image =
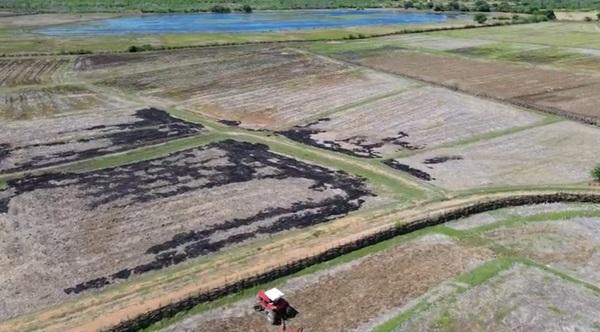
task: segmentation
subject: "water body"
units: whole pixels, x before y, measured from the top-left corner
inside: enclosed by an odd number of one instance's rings
[[[371,26],[438,23],[458,18],[458,15],[407,12],[392,10],[357,10],[341,9],[339,10],[300,10],[278,11],[260,11],[249,14],[237,13],[224,14],[208,13],[180,14],[168,14],[122,17],[89,22],[49,27],[36,30],[37,33],[54,36],[95,36],[141,34],[201,33],[236,32],[259,32],[278,31],[352,27],[357,26]]]

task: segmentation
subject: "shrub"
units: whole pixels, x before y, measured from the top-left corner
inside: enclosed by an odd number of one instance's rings
[[[223,6],[219,5],[216,5],[211,8],[211,12],[216,13],[231,13],[231,9],[228,7]]]
[[[403,5],[404,8],[407,9],[414,8],[414,4],[413,2],[409,0],[410,1],[405,1]]]
[[[241,10],[245,13],[252,13],[253,10],[251,6],[247,4],[246,4],[242,6]]]
[[[600,164],[594,168],[591,173],[594,180],[600,182]]]
[[[437,2],[434,6],[433,10],[439,12],[443,11],[445,10],[443,5],[438,3]]]
[[[597,18],[600,22],[600,12],[598,12],[597,14]]]
[[[485,14],[479,13],[474,15],[474,21],[480,24],[484,24],[487,20],[487,16]]]
[[[592,18],[588,16],[587,16],[583,19],[587,22],[591,22],[592,20]]]
[[[474,5],[474,9],[475,11],[484,12],[489,12],[490,10],[490,5],[484,0],[477,0]]]
[[[453,0],[448,3],[447,8],[450,11],[458,11],[460,9],[460,5],[458,1],[454,0]]]

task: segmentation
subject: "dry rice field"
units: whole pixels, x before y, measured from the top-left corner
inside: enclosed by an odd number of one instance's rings
[[[40,58],[28,58],[6,59],[0,60],[0,87],[7,86],[11,86],[35,84],[54,82],[60,82],[64,80],[64,75],[70,68],[72,64],[70,58],[53,58],[44,57]]]
[[[542,121],[543,116],[513,107],[480,99],[445,89],[432,87],[411,88],[401,93],[329,115],[314,122],[298,126],[282,133],[288,137],[307,144],[362,157],[380,157],[404,151],[417,151],[466,140],[479,136],[495,132],[500,132],[519,127],[531,126]]]
[[[452,190],[464,190],[476,188],[490,187],[554,185],[586,182],[590,180],[590,171],[598,162],[597,156],[600,155],[600,132],[597,128],[572,122],[563,121],[461,146],[436,149],[404,158],[396,158],[389,165],[402,170],[417,170],[427,174],[425,178],[434,184]]]
[[[142,146],[160,143],[169,140],[198,134],[203,131],[203,126],[186,122],[182,120],[174,118],[165,111],[151,108],[146,109],[81,113],[62,117],[25,121],[9,122],[0,125],[0,130],[3,134],[0,140],[0,174],[5,173],[29,171],[39,168],[57,165],[82,160],[131,149]]]
[[[7,187],[0,191],[0,276],[4,285],[1,290],[0,318],[4,319],[72,298],[76,294],[101,288],[125,279],[158,270],[231,247],[246,241],[294,228],[305,228],[354,211],[375,200],[367,184],[360,179],[344,173],[305,163],[270,152],[267,146],[227,140],[202,147],[174,153],[168,156],[113,168],[81,173],[52,173],[8,181]]]
[[[132,104],[116,96],[99,93],[90,90],[84,87],[73,85],[59,85],[61,86],[41,87],[30,87],[19,89],[15,89],[4,91],[0,91],[0,118],[7,120],[25,120],[33,118],[46,117],[71,113],[90,112],[90,111],[102,113],[117,109],[121,109]]]
[[[596,92],[600,89],[600,78],[590,75],[504,63],[500,63],[417,52],[399,51],[395,51],[377,55],[369,55],[357,61],[363,64],[381,70],[404,75],[458,89],[469,93],[496,98],[514,103],[584,120],[589,122],[598,123],[600,116],[596,107],[600,97]]]
[[[328,111],[380,95],[381,96],[409,86],[415,83],[388,75],[361,69],[317,56],[308,55],[292,49],[267,47],[243,52],[236,48],[225,48],[218,57],[213,57],[212,50],[196,53],[203,63],[187,64],[147,71],[130,73],[104,80],[102,84],[130,91],[141,96],[170,101],[182,108],[193,110],[216,119],[239,122],[242,127],[257,129],[276,129],[285,128]],[[130,57],[124,55],[122,59],[113,59],[109,60],[118,63]]]

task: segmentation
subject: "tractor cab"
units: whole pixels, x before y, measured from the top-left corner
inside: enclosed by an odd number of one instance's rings
[[[284,293],[277,288],[273,288],[266,291],[260,290],[256,297],[257,301],[257,305],[254,307],[259,311],[263,311],[267,314],[267,319],[273,324],[277,324],[281,319],[286,317],[291,309],[288,303],[284,298]]]

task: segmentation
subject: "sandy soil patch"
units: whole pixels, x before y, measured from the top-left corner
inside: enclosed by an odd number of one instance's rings
[[[600,151],[600,131],[593,127],[565,121],[510,134],[480,142],[458,147],[437,149],[405,158],[395,159],[396,164],[425,173],[432,183],[451,190],[461,190],[485,187],[578,183],[590,180],[590,170],[597,164]],[[452,155],[456,158],[439,163],[433,163],[427,161]]]

